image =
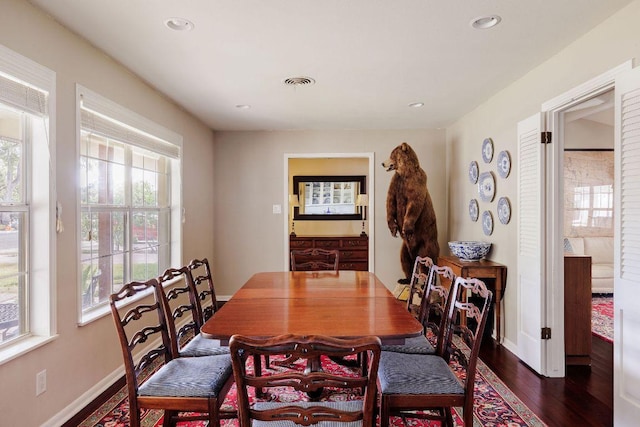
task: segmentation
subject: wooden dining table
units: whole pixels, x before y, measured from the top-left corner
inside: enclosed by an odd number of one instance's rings
[[[203,336],[219,340],[226,345],[233,334],[239,334],[254,337],[270,337],[284,334],[317,335],[351,338],[371,335],[378,336],[384,344],[403,344],[406,338],[421,335],[423,327],[408,311],[405,304],[397,300],[380,280],[372,273],[364,271],[343,271],[262,272],[254,274],[200,329]]]

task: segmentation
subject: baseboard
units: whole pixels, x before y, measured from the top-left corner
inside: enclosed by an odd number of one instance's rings
[[[44,423],[41,427],[59,426],[63,426],[77,415],[83,412],[83,410],[93,402],[100,398],[100,396],[112,387],[116,383],[124,378],[124,367],[123,365],[101,380],[58,413],[53,417]],[[70,426],[77,424],[66,424]]]

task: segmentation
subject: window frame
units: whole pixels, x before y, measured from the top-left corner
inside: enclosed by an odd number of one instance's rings
[[[158,140],[158,146],[145,146],[120,139],[116,135],[113,139],[130,146],[134,146],[156,152],[155,147],[160,151],[167,150],[158,154],[165,154],[170,161],[169,225],[170,229],[169,244],[169,265],[178,265],[182,258],[182,144],[183,140],[182,136],[116,103],[77,83],[76,88],[76,104],[77,124],[76,129],[77,173],[80,178],[82,133],[83,126],[82,111],[86,109],[109,120],[113,120],[134,130],[136,134],[142,134],[148,140]],[[78,217],[77,230],[77,280],[76,284],[77,298],[78,323],[81,327],[109,314],[109,304],[105,303],[90,310],[83,311],[82,292],[82,222],[83,206],[80,194],[80,180],[78,180],[77,193],[77,213]],[[130,205],[124,208],[132,212],[138,211],[142,207]],[[132,166],[129,162],[125,167],[131,171]]]
[[[34,135],[26,149],[25,189],[29,211],[27,222],[26,251],[27,293],[24,317],[28,325],[28,329],[25,334],[0,346],[0,364],[6,363],[55,339],[57,330],[55,306],[56,298],[56,203],[55,189],[56,163],[56,73],[44,66],[11,50],[0,44],[0,72],[2,76],[18,82],[27,88],[31,87],[47,93],[43,126],[33,127]],[[38,284],[37,292],[33,291],[33,285]]]

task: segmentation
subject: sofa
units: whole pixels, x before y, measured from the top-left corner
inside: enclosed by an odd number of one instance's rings
[[[614,283],[613,264],[614,256],[613,237],[597,237],[568,237],[564,239],[564,249],[566,254],[585,255],[591,256],[592,260],[592,293],[613,293]]]

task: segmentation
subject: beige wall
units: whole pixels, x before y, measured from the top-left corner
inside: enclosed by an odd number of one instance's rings
[[[54,341],[0,366],[0,425],[17,419],[14,425],[37,426],[61,416],[71,404],[122,366],[122,358],[111,316],[106,316],[86,326],[77,326],[76,290],[77,252],[76,176],[77,172],[75,83],[80,84],[184,136],[184,198],[188,221],[184,225],[184,259],[214,255],[213,208],[214,191],[213,180],[213,135],[211,131],[121,66],[41,13],[24,0],[3,0],[0,9],[0,43],[56,72],[57,155],[56,164],[57,199],[63,204],[65,232],[57,235],[56,315],[58,336]],[[47,369],[47,392],[35,397],[35,376],[42,369]]]
[[[507,149],[515,160],[517,151],[516,145],[517,123],[541,110],[541,104],[632,58],[640,57],[640,26],[636,23],[640,13],[640,1],[635,1],[544,63],[533,69],[524,76],[463,117],[447,130],[447,136],[450,166],[449,186],[450,190],[449,205],[449,240],[467,239],[487,239],[493,243],[490,259],[508,265],[508,282],[504,300],[503,328],[508,344],[516,344],[517,300],[517,261],[515,249],[517,244],[517,213],[513,214],[511,222],[507,225],[497,224],[493,235],[487,238],[483,235],[480,224],[471,222],[467,213],[468,200],[477,196],[476,187],[469,183],[467,173],[469,162],[480,158],[480,148],[484,137],[493,137],[497,152]],[[507,179],[497,179],[497,195],[510,197],[512,207],[517,205],[517,163],[513,162],[513,170]],[[481,211],[488,207],[495,211],[496,201],[491,204],[481,203]],[[488,166],[479,161],[481,169]],[[495,168],[495,161],[489,167]]]
[[[440,233],[439,238],[441,247],[446,247],[446,187],[445,134],[443,130],[395,130],[365,131],[350,130],[342,131],[220,132],[216,132],[215,167],[216,193],[220,202],[216,204],[216,257],[215,261],[216,285],[221,295],[231,295],[255,272],[283,270],[285,263],[285,243],[288,233],[283,215],[287,215],[286,210],[280,215],[272,214],[272,204],[286,206],[285,193],[285,154],[322,153],[374,153],[374,205],[369,209],[374,209],[375,261],[375,272],[391,290],[402,275],[400,256],[401,240],[391,236],[386,223],[386,194],[391,177],[381,166],[381,162],[387,159],[392,149],[402,142],[408,142],[415,150],[428,177],[428,187],[433,200]]]
[[[283,215],[272,215],[272,204],[285,205],[284,153],[375,152],[375,271],[390,288],[400,276],[399,240],[391,237],[386,227],[384,202],[391,175],[379,166],[394,146],[405,140],[415,149],[428,176],[428,183],[438,218],[441,246],[445,252],[447,239],[486,239],[477,223],[469,221],[467,206],[469,199],[476,196],[476,188],[466,179],[469,162],[480,158],[480,146],[485,136],[494,138],[496,153],[506,148],[516,158],[516,123],[539,110],[541,103],[633,57],[640,56],[640,27],[636,22],[640,12],[640,0],[635,2],[456,122],[446,131],[440,130],[249,132],[219,132],[214,141],[209,130],[119,65],[21,0],[3,0],[0,16],[0,43],[46,66],[57,72],[57,194],[65,209],[65,232],[57,236],[57,340],[0,366],[0,412],[3,420],[20,418],[20,425],[36,426],[61,417],[78,405],[94,387],[122,366],[111,318],[105,317],[85,327],[76,326],[76,212],[75,83],[79,83],[184,136],[184,198],[186,211],[184,260],[205,255],[213,259],[219,293],[230,295],[254,272],[283,269],[286,225]],[[510,267],[505,302],[505,332],[508,340],[515,341],[516,303],[516,220],[505,226],[497,224],[494,234],[488,239],[494,243],[491,258]],[[498,196],[509,196],[514,207],[517,203],[516,176],[517,163],[509,178],[498,181]],[[48,391],[35,398],[35,374],[47,368]]]

